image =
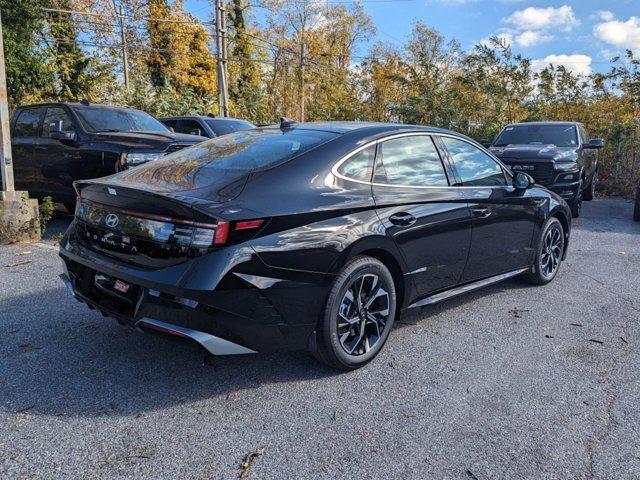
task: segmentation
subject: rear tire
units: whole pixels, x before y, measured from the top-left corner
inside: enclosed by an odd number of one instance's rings
[[[358,256],[345,265],[336,277],[329,293],[323,315],[319,321],[310,348],[313,355],[320,361],[335,369],[346,370],[354,370],[368,363],[380,352],[392,329],[396,312],[396,290],[393,278],[388,269],[379,260],[365,256]]]
[[[554,217],[550,217],[543,227],[535,260],[532,271],[525,274],[523,278],[530,283],[537,285],[544,285],[552,281],[558,273],[561,264],[565,246],[565,241],[564,230],[560,221]]]

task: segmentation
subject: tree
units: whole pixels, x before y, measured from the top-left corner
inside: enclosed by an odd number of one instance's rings
[[[85,98],[91,99],[94,88],[103,80],[112,79],[107,65],[100,65],[97,58],[86,54],[82,49],[78,41],[78,30],[76,24],[69,13],[59,12],[51,12],[46,15],[50,37],[47,64],[53,76],[53,81],[48,92],[48,96],[56,100],[77,101]],[[62,0],[53,2],[51,6],[61,10],[69,10],[73,8],[69,0]]]
[[[43,9],[49,5],[47,0],[41,0],[37,2],[30,0],[0,0],[0,9],[2,17],[3,34],[8,95],[11,109],[26,101],[40,99],[43,91],[49,86],[52,80],[52,76],[46,65],[42,60],[45,52],[40,42],[44,28],[44,14]]]
[[[260,123],[271,120],[268,110],[266,94],[262,77],[261,61],[266,59],[264,50],[256,52],[256,35],[252,35],[248,30],[245,20],[245,12],[249,7],[241,0],[232,0],[230,6],[228,17],[231,30],[232,56],[236,61],[232,62],[229,71],[229,91],[232,115],[240,117],[250,118]]]

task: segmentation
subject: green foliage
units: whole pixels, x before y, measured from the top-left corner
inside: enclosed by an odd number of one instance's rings
[[[43,60],[45,52],[39,41],[44,27],[44,17],[42,9],[49,6],[49,0],[0,0],[0,10],[2,17],[3,35],[8,94],[10,103],[12,108],[26,101],[38,100],[52,82],[52,74]]]
[[[144,77],[140,78],[134,78],[131,90],[127,92],[123,90],[118,97],[114,99],[115,103],[125,105],[145,111],[156,117],[172,115],[184,115],[205,114],[211,111],[211,106],[213,102],[213,98],[195,94],[193,91],[187,90],[180,92],[173,88],[170,84],[157,88],[152,85]]]
[[[51,219],[55,211],[55,207],[51,197],[46,195],[39,204],[39,209],[40,229],[42,234],[44,234],[48,223]]]

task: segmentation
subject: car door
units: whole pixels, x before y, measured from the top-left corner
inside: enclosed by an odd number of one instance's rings
[[[594,174],[597,164],[597,150],[595,149],[584,148],[584,145],[589,143],[589,135],[586,129],[583,125],[579,125],[578,129],[580,140],[580,162],[585,170],[585,175],[586,183],[587,185]],[[582,186],[586,188],[586,185]]]
[[[378,215],[386,230],[386,234],[392,238],[403,254],[409,270],[407,274],[413,278],[419,297],[458,283],[466,263],[471,237],[471,216],[460,190],[450,185],[441,157],[430,135],[422,134],[405,134],[380,141],[378,145],[372,189]]]
[[[91,165],[84,161],[75,139],[77,129],[73,120],[63,107],[59,106],[47,107],[42,127],[42,133],[35,143],[35,158],[40,167],[46,186],[47,194],[52,196],[56,201],[71,202],[76,196],[72,184],[73,180],[91,178]],[[55,138],[56,125],[61,125],[60,132],[68,138]]]
[[[527,190],[517,190],[512,185],[511,177],[500,163],[479,147],[469,141],[454,136],[440,136],[439,140],[445,148],[456,178],[455,185],[467,201],[473,218],[471,241],[468,260],[462,276],[462,283],[481,279],[526,267],[532,263],[534,252],[534,235],[536,220],[541,212],[543,197],[535,198],[535,189]]]
[[[35,161],[35,143],[38,139],[40,126],[45,107],[30,107],[19,111],[13,125],[11,140],[15,182],[16,189],[29,191],[33,197],[41,198],[41,192],[44,188],[42,175],[39,164]]]

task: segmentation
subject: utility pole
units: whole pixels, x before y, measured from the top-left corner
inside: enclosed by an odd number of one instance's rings
[[[119,23],[121,36],[122,52],[123,71],[124,77],[125,89],[129,91],[129,80],[127,46],[127,39],[124,20],[124,11],[121,3],[118,10]],[[114,9],[115,7],[115,0],[114,1]]]
[[[6,85],[6,79],[1,15],[0,18],[0,127],[1,145],[0,160],[1,164],[0,168],[2,176],[2,180],[3,200],[5,200],[5,195],[8,197],[14,195],[14,181],[10,134],[8,103],[8,95]]]
[[[2,181],[2,189],[0,193],[0,244],[6,244],[21,241],[39,241],[41,237],[38,204],[37,199],[29,199],[27,191],[15,192],[11,147],[10,128],[5,66],[2,24],[2,20],[0,15],[0,141],[0,169]]]
[[[301,32],[300,39],[300,61],[299,65],[300,73],[299,85],[300,95],[300,122],[305,122],[305,62],[304,58],[305,54],[304,33]]]
[[[217,69],[218,93],[219,114],[224,117],[229,117],[228,100],[227,75],[226,63],[227,59],[226,44],[227,46],[226,29],[225,9],[223,5],[223,0],[215,0],[215,7],[216,11],[215,18],[216,57]]]

